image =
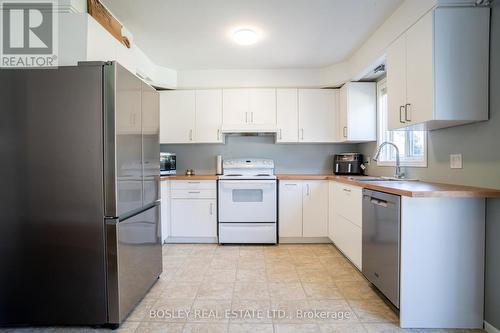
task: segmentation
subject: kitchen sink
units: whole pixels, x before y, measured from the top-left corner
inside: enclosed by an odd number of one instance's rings
[[[391,177],[380,177],[360,176],[351,176],[347,179],[354,181],[366,182],[373,181],[402,181],[417,180],[415,179],[408,179],[404,178],[402,179]]]

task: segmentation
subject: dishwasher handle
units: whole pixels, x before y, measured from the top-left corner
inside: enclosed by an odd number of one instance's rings
[[[388,202],[384,200],[378,199],[372,197],[370,200],[371,203],[382,207],[387,208],[388,206]]]

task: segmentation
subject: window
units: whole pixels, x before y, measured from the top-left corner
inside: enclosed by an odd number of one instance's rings
[[[377,83],[378,121],[378,145],[385,141],[393,142],[397,145],[399,149],[401,165],[404,166],[427,167],[427,131],[410,131],[406,130],[394,131],[387,130],[388,118],[387,90],[385,78]],[[392,147],[386,146],[381,152],[378,163],[379,166],[394,166],[396,157],[396,152]]]

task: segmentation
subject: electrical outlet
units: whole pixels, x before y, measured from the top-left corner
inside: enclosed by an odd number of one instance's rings
[[[450,168],[453,169],[461,169],[463,168],[462,155],[463,154],[450,154]]]
[[[371,156],[367,156],[367,161],[364,163],[369,166],[370,166],[371,162]]]

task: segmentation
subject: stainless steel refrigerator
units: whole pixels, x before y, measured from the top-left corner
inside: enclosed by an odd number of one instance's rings
[[[52,69],[4,69],[0,70],[0,238],[0,325],[116,325],[121,323],[157,280],[162,270],[162,258],[159,198],[159,104],[157,91],[115,62],[103,63],[82,63],[77,66]]]

